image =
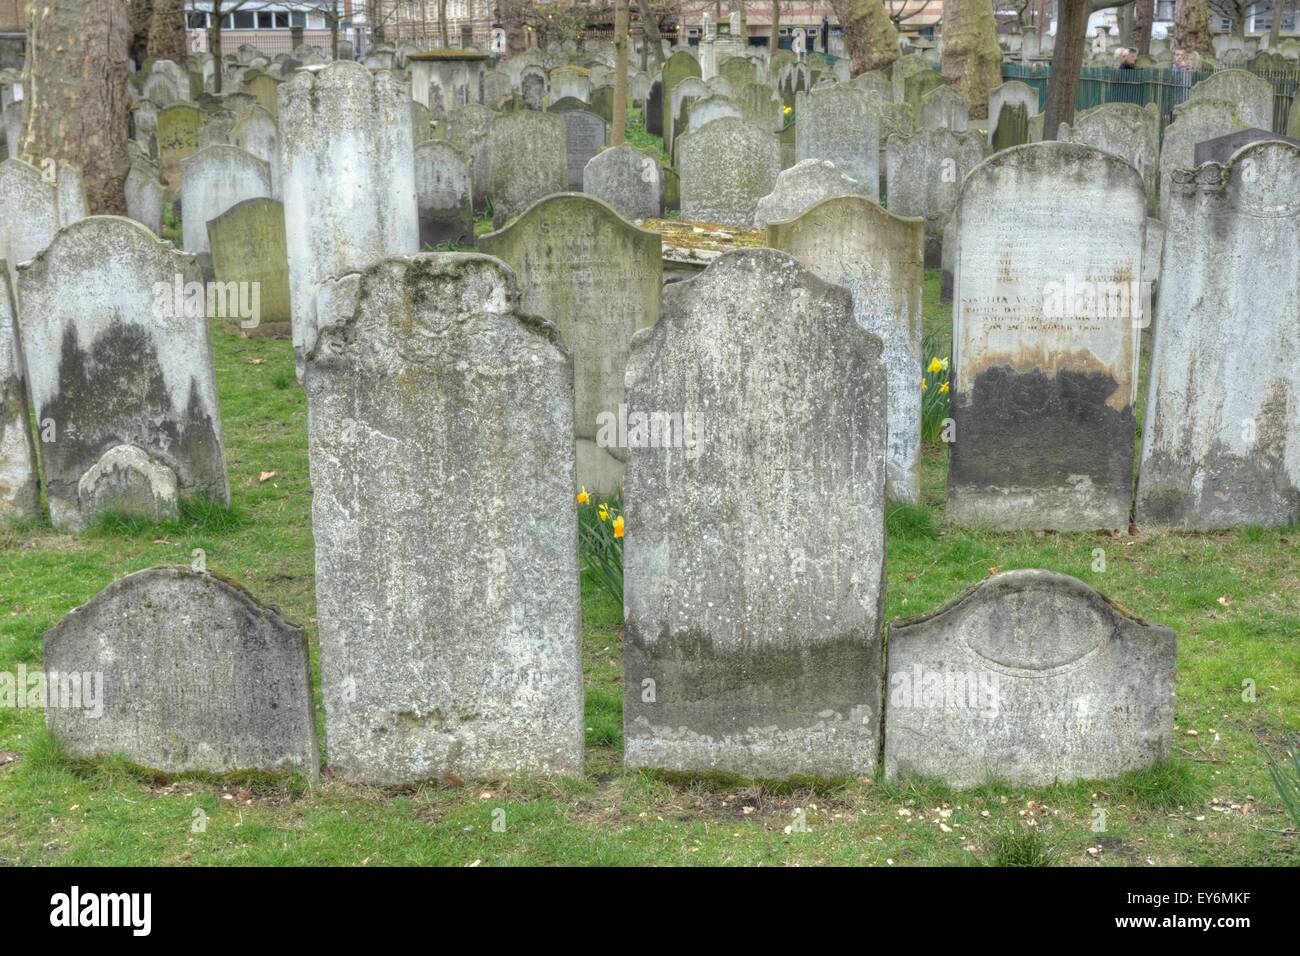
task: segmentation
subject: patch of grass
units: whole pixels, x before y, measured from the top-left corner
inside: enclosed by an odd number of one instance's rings
[[[999,867],[1044,867],[1054,865],[1058,856],[1056,850],[1042,833],[1035,829],[1027,828],[1012,824],[993,836],[989,865]]]

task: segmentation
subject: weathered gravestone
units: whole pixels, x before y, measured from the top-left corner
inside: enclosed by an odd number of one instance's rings
[[[755,778],[871,774],[879,745],[884,539],[886,388],[880,341],[855,324],[849,292],[822,281],[788,255],[768,248],[725,253],[695,278],[666,286],[661,320],[635,340],[627,376],[629,464],[626,485],[624,700],[625,762],[628,766],[735,773]]]
[[[164,180],[168,188],[168,194],[173,197],[179,194],[181,183],[181,162],[197,152],[199,131],[202,124],[202,114],[195,105],[187,103],[177,103],[158,110],[156,134],[160,159],[162,163]]]
[[[282,203],[270,198],[254,198],[240,202],[208,222],[207,226],[214,276],[218,283],[243,283],[250,289],[257,289],[257,315],[227,315],[223,317],[229,329],[242,337],[261,337],[287,339],[292,338],[292,321],[284,211]]]
[[[243,91],[254,97],[258,105],[268,113],[273,118],[277,116],[278,104],[278,89],[282,81],[275,78],[265,73],[260,73],[243,84]]]
[[[1269,81],[1246,70],[1238,69],[1216,71],[1205,79],[1193,85],[1188,95],[1188,100],[1205,99],[1215,99],[1226,100],[1235,105],[1242,122],[1247,126],[1269,130],[1273,129],[1274,107],[1274,94],[1272,85]]]
[[[0,164],[0,257],[7,261],[11,272],[20,263],[30,259],[47,246],[63,223],[60,218],[60,206],[55,185],[33,166],[21,160],[10,158]]]
[[[1146,202],[1140,174],[1119,157],[1076,144],[1044,142],[997,153],[966,176],[954,213],[957,233],[951,399],[954,434],[950,447],[947,516],[954,523],[1007,529],[1116,530],[1128,527],[1132,484],[1143,243]]]
[[[1080,143],[1124,158],[1142,174],[1150,204],[1153,208],[1158,198],[1159,143],[1160,139],[1160,115],[1158,106],[1153,103],[1143,107],[1130,103],[1111,102],[1079,113],[1072,124],[1062,124],[1058,137],[1062,141]]]
[[[823,280],[848,289],[853,297],[853,315],[859,326],[881,339],[888,386],[887,490],[891,498],[910,503],[918,501],[922,394],[918,387],[923,370],[921,294],[924,276],[921,221],[902,218],[863,197],[844,196],[823,201],[787,221],[770,222],[767,228],[767,244],[795,256]]]
[[[322,690],[331,763],[346,779],[381,785],[403,784],[448,774],[487,778],[518,772],[579,774],[584,754],[572,364],[549,323],[520,314],[513,276],[501,262],[481,255],[431,253],[381,260],[364,271],[326,282],[321,293],[322,333],[309,359],[307,386]]]
[[[558,113],[562,113],[573,110],[587,110],[589,104],[575,97],[569,96],[560,99],[549,104],[547,108],[547,112]]]
[[[651,84],[644,109],[644,120],[646,130],[651,136],[663,137],[664,120],[663,85],[657,77]]]
[[[691,77],[698,79],[702,76],[700,64],[692,54],[678,50],[663,65],[660,84],[660,134],[664,139],[666,148],[671,148],[671,140],[673,128],[673,110],[677,104],[674,95],[677,86],[685,79]]]
[[[419,244],[409,92],[387,71],[372,74],[356,62],[338,61],[317,72],[298,71],[280,87],[281,188],[284,205],[293,323],[293,339],[298,375],[315,338],[315,295],[322,280],[362,267],[385,255],[418,251]]]
[[[1251,128],[1237,131],[1197,143],[1194,148],[1194,166],[1209,162],[1226,165],[1238,150],[1253,143],[1266,140],[1287,142],[1300,147],[1300,140],[1293,140],[1265,129]]]
[[[527,110],[540,111],[544,109],[548,99],[546,74],[539,67],[527,67],[522,74],[520,84],[521,95]]]
[[[994,575],[930,615],[890,625],[884,759],[888,776],[919,775],[960,789],[998,780],[1016,786],[1045,786],[1078,780],[1107,779],[1147,768],[1168,757],[1172,750],[1176,639],[1174,631],[1133,618],[1078,579],[1045,571],[1021,570]]]
[[[848,86],[838,86],[799,95],[796,107],[798,126],[795,148],[795,160],[820,159],[833,162],[839,171],[867,187],[867,197],[873,200],[879,199],[879,156],[880,126],[877,111],[865,93]]]
[[[772,192],[781,169],[780,145],[777,136],[752,126],[737,118],[721,118],[682,138],[678,166],[681,179],[681,218],[751,227],[758,200]]]
[[[869,98],[881,103],[893,103],[892,83],[889,77],[878,71],[866,71],[853,78],[849,85],[867,94]]]
[[[950,85],[950,81],[940,73],[932,69],[910,74],[903,81],[903,96],[901,101],[910,106],[914,114],[921,118],[924,100],[927,95],[937,90]]]
[[[161,178],[160,168],[144,160],[133,160],[130,165],[124,185],[125,202],[128,216],[145,225],[157,235],[161,235],[165,198],[165,186]]]
[[[592,89],[590,99],[590,109],[606,123],[612,123],[613,118],[614,91],[612,86],[602,85]]]
[[[1169,201],[1169,183],[1175,171],[1194,166],[1195,144],[1246,128],[1234,103],[1223,99],[1199,98],[1174,107],[1174,121],[1165,128],[1159,158],[1159,192],[1161,216],[1165,218],[1164,212]]]
[[[567,128],[562,115],[525,111],[500,114],[494,119],[490,132],[490,192],[494,209],[493,224],[499,227],[545,196],[565,190],[568,182],[567,151]]]
[[[942,84],[922,96],[918,113],[920,125],[926,129],[948,129],[958,132],[966,132],[969,124],[969,107],[964,96],[954,86]]]
[[[988,131],[989,141],[995,151],[1029,143],[1029,119],[1039,113],[1039,93],[1031,86],[1018,80],[1010,80],[999,85],[990,91],[988,103]]]
[[[218,145],[205,148],[183,162],[181,196],[183,213],[182,236],[184,249],[196,255],[201,268],[207,271],[211,263],[207,223],[238,203],[251,198],[268,198],[272,195],[269,165],[241,148],[227,145]]]
[[[277,198],[280,193],[278,126],[275,117],[259,105],[242,112],[235,118],[230,130],[229,143],[246,151],[268,164],[270,169],[272,196]]]
[[[771,222],[796,218],[808,209],[827,199],[840,196],[867,196],[868,191],[864,185],[842,173],[830,161],[809,159],[798,163],[779,174],[773,191],[759,200],[755,209],[754,228],[761,229]]]
[[[591,83],[589,71],[581,68],[568,66],[552,70],[549,76],[550,102],[569,97],[575,98],[585,103],[590,103]]]
[[[607,134],[606,123],[598,114],[584,110],[573,110],[564,113],[565,135],[566,180],[568,189],[577,191],[582,189],[583,173],[588,161],[604,148]]]
[[[677,144],[689,129],[689,116],[693,103],[708,96],[709,90],[702,80],[692,77],[686,77],[674,88],[671,109],[672,122],[666,133],[664,147],[670,156],[676,157]]]
[[[307,641],[304,631],[224,577],[177,568],[154,568],[136,572],[114,582],[83,606],[73,609],[44,636],[44,660],[49,697],[59,694],[60,706],[46,706],[46,724],[70,755],[83,758],[123,755],[133,764],[168,773],[256,771],[292,771],[316,781],[319,762]]]
[[[618,423],[624,394],[624,378],[631,339],[638,330],[652,326],[658,317],[662,274],[660,234],[634,227],[601,201],[581,194],[560,194],[541,200],[505,229],[479,238],[478,249],[507,263],[519,278],[522,310],[553,322],[574,360],[575,418],[578,479],[580,486],[607,493],[619,490],[625,469],[626,449],[616,441],[608,441],[609,422]]]
[[[711,121],[724,117],[742,118],[742,112],[737,104],[730,97],[717,94],[702,97],[689,104],[687,118],[687,131],[692,132],[698,130]]]
[[[1276,526],[1300,522],[1300,405],[1294,371],[1300,361],[1297,327],[1300,277],[1300,148],[1281,142],[1259,142],[1236,153],[1228,163],[1175,172],[1165,213],[1166,234],[1145,418],[1136,512],[1139,524],[1161,524],[1201,530],[1259,525]]]
[[[582,191],[610,205],[624,218],[631,221],[659,217],[662,213],[662,178],[657,160],[626,144],[621,144],[600,152],[587,163],[583,173]]]
[[[495,113],[486,107],[478,104],[468,104],[453,111],[440,122],[443,138],[463,154],[470,157],[474,211],[478,213],[485,211],[490,187],[490,130]]]
[[[0,519],[35,519],[40,517],[40,495],[37,476],[35,451],[30,431],[24,372],[8,263],[0,259]]]
[[[770,132],[780,132],[784,125],[784,105],[779,96],[770,86],[755,83],[746,86],[736,93],[734,98],[740,109],[742,117],[750,124]]]
[[[943,228],[954,207],[965,175],[981,163],[987,155],[987,145],[977,131],[962,133],[946,128],[923,129],[910,136],[891,136],[886,143],[886,193],[890,210],[900,216],[921,218],[925,221],[926,244],[926,264],[932,268],[940,265]]]
[[[105,511],[123,511],[153,517],[175,516],[179,496],[203,496],[225,504],[229,499],[222,445],[220,416],[201,277],[193,256],[173,250],[139,223],[122,217],[92,216],[61,229],[47,248],[17,270],[20,333],[37,424],[42,430],[41,467],[54,527],[80,530]]]
[[[473,244],[472,175],[467,158],[447,141],[426,140],[415,147],[415,185],[421,247],[435,247],[444,242],[466,245]]]

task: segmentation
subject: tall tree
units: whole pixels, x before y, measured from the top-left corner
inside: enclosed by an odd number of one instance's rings
[[[1083,62],[1087,23],[1091,12],[1091,0],[1059,0],[1056,39],[1053,51],[1044,119],[1043,140],[1056,140],[1060,123],[1073,121],[1078,87]]]
[[[1154,17],[1154,0],[1137,0],[1135,7],[1136,50],[1139,55],[1149,55]]]
[[[157,60],[165,59],[178,63],[184,63],[188,52],[187,42],[185,0],[153,0],[151,17],[149,25],[147,53],[150,58]]]
[[[1190,53],[1199,53],[1207,56],[1212,54],[1208,6],[1206,0],[1177,0],[1174,27],[1174,47]]]
[[[130,39],[129,43],[130,55],[139,68],[143,65],[148,56],[148,40],[153,11],[153,0],[133,0],[130,4]]]
[[[769,37],[769,51],[774,52],[779,49],[780,39],[780,28],[781,6],[780,0],[771,0],[771,21]]]
[[[659,28],[660,19],[652,11],[648,0],[637,0],[637,6],[642,26],[644,42],[649,44],[654,60],[656,68],[662,68],[665,60],[663,50],[661,32]]]
[[[446,49],[450,47],[447,19],[447,5],[446,0],[437,0],[437,14],[441,48]]]
[[[944,0],[942,71],[965,97],[971,110],[978,116],[986,109],[990,91],[1001,82],[1002,53],[997,38],[993,0]]]
[[[889,17],[881,0],[829,0],[841,26],[846,50],[851,60],[853,73],[884,69],[900,57],[898,33]]]
[[[627,109],[629,57],[629,0],[616,0],[614,28],[615,32],[615,55],[612,130],[612,145],[624,144],[625,136]]]
[[[23,77],[24,94],[20,157],[36,166],[66,162],[81,169],[90,211],[95,214],[125,214],[124,182],[128,168],[127,139],[128,124],[127,77],[131,31],[127,0],[97,0],[94,16],[87,16],[84,0],[41,0],[30,5],[28,37]]]

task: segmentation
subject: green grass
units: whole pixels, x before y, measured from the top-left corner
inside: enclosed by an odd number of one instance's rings
[[[998,569],[1042,567],[1081,577],[1138,616],[1174,627],[1179,636],[1175,749],[1169,763],[1115,780],[1027,790],[992,783],[959,793],[928,780],[754,783],[718,776],[664,775],[622,769],[621,609],[588,574],[583,581],[583,665],[586,702],[586,765],[583,779],[555,781],[524,779],[382,791],[326,780],[311,790],[300,781],[255,775],[162,777],[117,761],[71,761],[45,731],[39,711],[0,708],[0,864],[519,865],[529,864],[1244,865],[1300,865],[1300,842],[1270,776],[1266,751],[1282,754],[1300,714],[1299,530],[1250,530],[1218,535],[1145,531],[1133,536],[965,531],[944,525],[945,448],[930,443],[924,449],[922,498],[917,506],[892,506],[888,515],[888,619],[931,610]],[[0,525],[0,672],[41,665],[41,635],[64,615],[125,573],[156,565],[190,565],[199,550],[208,568],[234,578],[308,630],[315,680],[318,672],[304,393],[295,380],[289,342],[239,338],[212,326],[233,508],[193,502],[175,522],[151,523],[110,515],[81,536],[56,532],[44,524]],[[938,274],[928,273],[925,289],[926,338],[941,345],[951,336],[950,309],[938,302]],[[1092,571],[1095,548],[1106,551],[1106,571]]]

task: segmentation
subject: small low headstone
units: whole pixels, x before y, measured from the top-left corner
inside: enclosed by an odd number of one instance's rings
[[[810,159],[798,163],[779,174],[773,191],[759,200],[755,211],[754,228],[763,229],[768,223],[796,218],[810,208],[827,199],[839,196],[867,196],[868,190],[859,182],[843,174],[830,161]]]
[[[588,162],[584,169],[582,191],[609,204],[624,218],[631,221],[653,218],[662,215],[662,178],[658,161],[626,143],[601,151]]]
[[[995,151],[1029,143],[1029,119],[1039,113],[1039,92],[1031,86],[1019,80],[1009,80],[990,90],[988,104],[988,129],[989,141]]]
[[[160,567],[136,572],[114,582],[83,606],[73,609],[43,637],[48,696],[60,705],[46,707],[46,724],[69,754],[81,758],[124,756],[133,764],[166,773],[257,771],[292,771],[316,781],[319,771],[312,684],[305,631],[225,577],[186,569]]]
[[[1135,619],[1078,579],[1037,569],[998,573],[930,615],[890,625],[884,737],[884,769],[890,778],[917,775],[961,789],[996,781],[1015,786],[1048,786],[1082,780],[1104,780],[1150,767],[1171,755],[1174,725],[1173,698],[1176,675],[1176,635],[1170,629]]]
[[[270,166],[247,151],[234,146],[208,146],[183,162],[181,196],[183,212],[182,235],[184,249],[196,255],[200,265],[205,271],[210,267],[210,248],[208,242],[207,223],[239,202],[254,198],[268,198],[272,195]]]
[[[751,126],[738,118],[729,117],[716,120],[698,131],[683,137],[680,147],[678,168],[681,179],[681,218],[751,227],[758,201],[774,189],[781,169],[780,143],[775,135]]]

